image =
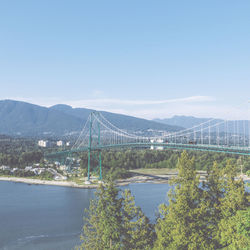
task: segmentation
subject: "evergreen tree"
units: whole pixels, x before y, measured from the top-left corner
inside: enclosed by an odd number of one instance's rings
[[[223,183],[223,172],[218,166],[217,162],[214,162],[213,166],[208,168],[206,180],[203,184],[203,188],[204,192],[203,193],[205,200],[207,204],[207,210],[206,217],[203,218],[205,219],[207,226],[207,236],[210,240],[212,245],[217,249],[222,247],[219,240],[218,239],[217,234],[218,236],[218,225],[222,217],[221,212],[221,201],[224,196]]]
[[[140,207],[136,207],[134,198],[131,194],[130,190],[125,190],[123,193],[124,200],[123,207],[123,228],[124,236],[122,241],[123,249],[152,249],[153,244],[154,240],[154,228],[147,217],[143,213]]]
[[[148,219],[143,213],[141,209],[135,205],[134,198],[129,190],[125,190],[119,197],[119,190],[115,187],[113,182],[108,182],[108,183],[99,187],[96,193],[96,198],[90,202],[90,206],[85,219],[85,224],[83,228],[83,233],[81,236],[82,244],[78,249],[94,250],[109,249],[125,249],[123,250],[132,249],[150,249],[152,246],[154,238],[154,233],[153,226]]]
[[[250,246],[250,208],[246,209],[248,210],[238,210],[236,214],[236,215],[229,217],[227,220],[223,219],[220,223],[220,237],[221,243],[224,243],[224,248],[233,250],[235,249],[239,249],[239,250],[243,249],[247,250]]]
[[[203,191],[199,186],[199,176],[196,176],[194,158],[190,159],[186,151],[184,151],[178,161],[177,167],[179,172],[177,177],[173,182],[176,186],[175,191],[170,193],[169,198],[169,205],[162,205],[160,208],[160,217],[157,222],[156,229],[157,239],[155,245],[155,249],[213,249],[214,247],[207,236],[206,218],[207,212],[207,204],[203,198]]]
[[[236,180],[237,170],[235,165],[229,160],[226,164],[226,167],[223,169],[219,169],[217,163],[215,162],[212,168],[209,169],[206,181],[203,185],[204,189],[204,195],[208,204],[207,211],[208,217],[207,223],[208,235],[216,249],[219,249],[231,246],[233,250],[234,249],[241,249],[236,247],[237,244],[242,246],[244,245],[240,239],[245,238],[238,234],[240,233],[236,229],[236,218],[238,218],[241,213],[241,210],[247,208],[247,194],[244,189],[244,184],[242,180]]]
[[[226,167],[223,172],[224,174],[222,179],[223,183],[222,187],[224,192],[224,196],[221,200],[220,207],[221,219],[218,225],[218,232],[217,237],[223,247],[234,246],[235,242],[235,239],[239,238],[236,228],[236,222],[241,213],[240,210],[246,209],[249,204],[248,201],[249,197],[245,191],[243,179],[236,180],[237,171],[236,170],[236,166],[231,163],[231,161],[228,161]]]
[[[122,224],[122,203],[123,199],[118,197],[119,190],[116,188],[112,182],[105,185],[100,185],[95,194],[97,198],[90,202],[89,210],[86,211],[87,215],[85,218],[85,224],[83,230],[83,234],[81,235],[81,239],[83,242],[79,248],[80,249],[90,249],[94,250],[113,249],[119,249],[121,248]]]
[[[236,167],[232,162],[228,161],[224,169],[219,168],[216,161],[208,171],[206,180],[201,187],[198,174],[196,175],[194,158],[190,158],[185,150],[177,161],[178,177],[171,182],[175,185],[175,190],[169,193],[169,205],[164,204],[160,206],[160,216],[155,227],[155,232],[147,217],[143,213],[140,208],[135,205],[134,198],[129,190],[126,190],[119,196],[119,190],[111,183],[100,186],[96,194],[96,199],[91,202],[84,228],[84,232],[81,238],[83,242],[79,249],[152,249],[152,245],[157,250],[164,249],[246,249],[249,245],[249,208],[249,195],[245,192],[243,180],[236,180]]]

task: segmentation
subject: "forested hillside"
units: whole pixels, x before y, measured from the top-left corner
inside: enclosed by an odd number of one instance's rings
[[[74,132],[80,132],[88,117],[88,116],[93,110],[82,108],[72,108],[71,106],[63,105],[56,105],[49,108],[36,105],[24,102],[9,100],[2,100],[0,103],[0,134],[27,136],[62,136]],[[133,131],[145,131],[149,129],[169,131],[177,131],[181,129],[181,127],[168,125],[134,117],[117,114],[106,112],[102,112],[107,119],[115,125],[122,129]]]

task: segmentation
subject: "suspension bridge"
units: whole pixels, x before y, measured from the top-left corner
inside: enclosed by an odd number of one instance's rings
[[[94,162],[98,162],[99,173],[99,178],[102,179],[102,163],[101,152],[108,149],[131,148],[143,148],[160,149],[193,150],[224,153],[249,156],[250,156],[250,121],[247,120],[235,121],[210,119],[200,124],[196,125],[191,128],[184,129],[176,132],[171,132],[161,131],[160,135],[150,136],[143,136],[137,133],[132,133],[119,128],[114,125],[105,118],[102,113],[96,111],[90,114],[79,136],[75,141],[71,149],[67,150],[50,153],[46,155],[46,159],[51,160],[59,159],[64,160],[68,157],[72,157],[75,153],[88,152],[88,181],[90,178],[90,172]]]

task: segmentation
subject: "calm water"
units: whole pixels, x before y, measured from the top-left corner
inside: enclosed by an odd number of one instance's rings
[[[70,249],[79,244],[79,237],[83,224],[84,209],[88,208],[90,199],[94,197],[94,190],[52,186],[32,185],[0,181],[0,249],[9,250],[48,250],[52,249],[63,250]],[[166,194],[171,187],[167,184],[131,184],[121,189],[129,188],[136,199],[136,204],[142,208],[146,215],[153,220],[159,204],[166,202]]]

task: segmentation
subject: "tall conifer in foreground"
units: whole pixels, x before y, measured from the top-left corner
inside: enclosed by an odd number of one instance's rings
[[[221,200],[220,207],[221,215],[221,219],[218,225],[218,232],[217,237],[222,246],[231,249],[242,249],[246,247],[250,247],[248,244],[249,242],[249,237],[247,241],[246,235],[242,234],[240,230],[237,229],[238,222],[242,221],[243,225],[244,220],[243,218],[250,214],[246,210],[249,205],[249,193],[245,192],[244,183],[242,179],[236,179],[237,172],[236,171],[236,166],[231,163],[229,160],[223,172],[223,179],[222,177],[224,196]],[[249,235],[250,226],[249,223],[249,217],[248,219],[248,237]]]
[[[236,180],[237,171],[236,170],[236,166],[231,163],[231,161],[228,161],[224,169],[219,169],[216,161],[214,164],[208,171],[206,181],[203,185],[204,189],[204,195],[208,203],[208,222],[207,220],[208,235],[216,249],[228,248],[231,249],[241,249],[248,244],[245,236],[240,234],[240,230],[237,230],[237,220],[241,218],[241,215],[245,215],[244,209],[247,207],[247,194],[244,189],[244,182],[240,179]]]
[[[156,229],[157,239],[155,245],[155,249],[159,250],[162,249],[213,249],[207,237],[206,227],[206,223],[205,219],[207,210],[206,204],[203,198],[203,191],[199,186],[199,176],[196,176],[195,164],[194,163],[194,158],[190,159],[186,151],[184,151],[178,161],[177,167],[178,169],[178,176],[172,183],[176,185],[175,190],[169,194],[169,205],[161,205],[160,212],[161,217],[157,220]]]
[[[114,187],[112,182],[100,186],[97,190],[96,199],[91,202],[82,237],[83,242],[79,249],[91,249],[95,250],[104,249],[155,249],[160,250],[171,249],[248,249],[250,232],[249,219],[249,195],[244,189],[244,184],[242,180],[236,178],[236,166],[229,161],[223,169],[219,168],[216,162],[208,170],[206,180],[202,186],[195,169],[194,159],[189,157],[186,151],[184,151],[178,161],[178,177],[173,180],[171,184],[175,184],[175,188],[169,195],[169,205],[164,204],[160,206],[160,215],[155,226],[155,231],[149,220],[135,204],[134,198],[129,190],[126,190],[120,194],[118,189]]]
[[[122,243],[123,249],[152,249],[155,237],[154,226],[150,222],[148,218],[144,215],[140,207],[136,207],[134,198],[131,194],[130,190],[125,190],[123,193],[124,200],[123,207],[123,225],[124,231],[123,229],[124,234],[122,239]]]
[[[207,236],[210,240],[212,246],[213,245],[215,249],[221,248],[221,246],[220,242],[217,237],[219,228],[218,229],[218,225],[221,219],[221,200],[222,200],[224,196],[223,181],[223,170],[219,168],[217,163],[215,161],[212,166],[208,168],[207,173],[206,180],[203,184],[203,190],[204,190],[203,194],[207,204],[207,214],[205,218],[207,230]]]
[[[95,250],[110,249],[120,249],[121,245],[120,241],[122,230],[122,215],[121,211],[123,198],[118,197],[118,190],[112,182],[105,185],[100,185],[95,194],[97,199],[91,200],[89,209],[86,210],[87,214],[84,219],[85,219],[85,223],[83,229],[83,234],[81,235],[81,239],[83,242],[78,249],[91,249]]]
[[[135,205],[134,198],[129,190],[126,190],[119,195],[119,189],[115,187],[113,182],[108,182],[108,183],[100,186],[97,190],[95,199],[90,202],[90,208],[86,211],[87,215],[85,218],[85,224],[83,228],[83,233],[81,236],[82,244],[77,248],[80,249],[92,250],[111,249],[125,249],[123,250],[132,249],[151,249],[154,241],[154,229],[148,218],[143,213],[141,209]]]
[[[250,231],[249,220],[249,210],[246,210],[249,205],[249,195],[244,189],[244,182],[240,179],[236,179],[237,174],[235,165],[228,161],[224,169],[219,169],[216,162],[208,171],[207,177],[202,188],[199,182],[199,177],[196,173],[194,165],[194,159],[190,159],[185,151],[183,152],[178,162],[178,176],[173,182],[176,186],[174,192],[169,193],[169,205],[161,204],[160,211],[161,215],[156,224],[156,230],[157,238],[155,244],[155,249],[220,249],[248,249],[250,243],[249,240]]]

